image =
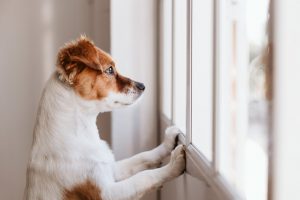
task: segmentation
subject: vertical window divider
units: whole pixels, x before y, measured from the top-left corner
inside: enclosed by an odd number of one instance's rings
[[[219,15],[220,9],[219,4],[219,0],[214,0],[213,3],[213,59],[213,75],[212,79],[213,91],[213,98],[212,125],[212,157],[213,175],[216,175],[218,172],[218,129],[219,129],[218,124],[219,124],[218,119],[219,106],[218,101],[219,95],[218,91],[219,87],[218,88],[220,76],[219,75],[219,59],[218,61],[219,55],[219,30],[220,26],[219,25]]]
[[[191,144],[192,142],[192,0],[187,0],[187,49],[187,92],[186,99],[187,97],[186,110],[186,144],[187,146]]]
[[[174,7],[175,3],[173,2],[176,0],[171,0],[172,7],[171,12],[172,19],[170,20],[172,21],[171,28],[171,124],[173,125],[175,124],[174,119],[174,112],[175,106],[174,102],[175,90],[174,85],[175,81],[174,78],[175,74],[174,61],[174,27],[174,19],[175,15],[174,12],[175,8]]]

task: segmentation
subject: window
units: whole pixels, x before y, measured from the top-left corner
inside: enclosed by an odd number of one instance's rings
[[[181,141],[187,145],[188,166],[194,168],[191,173],[195,176],[201,177],[219,193],[220,197],[225,196],[232,199],[240,198],[262,200],[267,199],[268,177],[268,117],[270,97],[270,72],[268,67],[269,51],[268,40],[269,0],[228,0],[214,1],[206,0],[202,1],[192,0],[164,0],[161,5],[161,47],[162,53],[161,60],[161,124],[165,126],[173,124],[178,126],[182,132]]]
[[[173,40],[172,38],[173,44],[173,63],[172,61],[173,69],[173,83],[172,81],[173,87],[173,123],[177,125],[182,131],[184,134],[186,131],[186,97],[187,89],[186,85],[187,81],[187,38],[187,1],[173,1]]]
[[[172,5],[171,0],[167,0],[169,1],[164,1],[162,6],[162,10],[164,14],[161,19],[161,24],[162,26],[160,30],[164,30],[161,34],[161,47],[162,51],[161,52],[161,57],[164,58],[159,61],[161,61],[160,65],[163,66],[161,72],[161,76],[163,81],[161,85],[162,86],[161,93],[165,95],[160,95],[161,97],[161,109],[164,116],[169,119],[172,120],[172,92],[173,94],[172,87],[172,33]]]
[[[191,119],[192,123],[191,134],[191,141],[209,161],[212,161],[212,153],[213,111],[213,93],[214,89],[213,82],[213,34],[213,1],[194,1],[191,10],[191,52],[191,73],[190,77],[192,86],[191,93]]]

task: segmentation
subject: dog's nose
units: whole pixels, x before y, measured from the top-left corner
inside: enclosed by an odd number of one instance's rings
[[[144,84],[139,82],[135,82],[136,87],[140,90],[145,90],[145,88]]]

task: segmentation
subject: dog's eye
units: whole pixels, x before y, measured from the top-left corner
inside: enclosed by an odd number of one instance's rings
[[[105,70],[105,74],[106,73],[110,75],[114,75],[114,70],[112,66],[109,67],[109,68]]]

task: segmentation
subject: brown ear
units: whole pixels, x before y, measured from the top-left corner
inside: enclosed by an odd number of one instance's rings
[[[98,57],[98,52],[93,43],[87,37],[83,36],[82,35],[79,39],[70,43],[64,44],[66,45],[62,48],[61,48],[58,54],[57,61],[57,69],[60,74],[60,78],[69,83],[69,84],[73,84],[73,82],[75,79],[76,75],[82,71],[85,67],[89,67],[97,70],[101,70],[101,69]]]

